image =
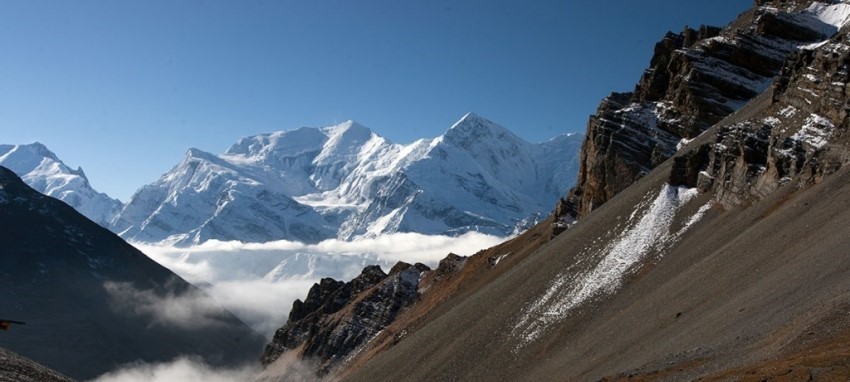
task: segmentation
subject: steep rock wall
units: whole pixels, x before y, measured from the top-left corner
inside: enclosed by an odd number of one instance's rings
[[[788,57],[802,46],[827,38],[835,32],[835,27],[820,20],[809,8],[813,2],[773,1],[759,1],[754,9],[744,13],[724,29],[704,26],[698,30],[687,28],[680,34],[668,33],[656,46],[652,61],[632,93],[613,93],[602,101],[595,115],[591,116],[581,154],[577,185],[571,190],[559,209],[567,220],[579,218],[601,205],[674,154],[683,139],[692,139],[738,109],[769,87]]]

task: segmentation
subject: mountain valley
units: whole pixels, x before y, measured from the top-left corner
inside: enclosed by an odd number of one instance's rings
[[[585,135],[569,134],[530,144],[496,123],[470,112],[439,137],[398,145],[355,122],[261,134],[240,139],[221,155],[189,148],[182,161],[151,184],[141,187],[126,204],[93,190],[81,168],[72,170],[42,144],[0,145],[0,239],[4,264],[0,269],[0,313],[27,323],[0,333],[0,380],[15,380],[15,371],[32,380],[121,379],[138,372],[191,364],[205,370],[194,379],[273,381],[551,381],[850,381],[850,25],[850,1],[759,0],[724,27],[702,26],[664,35],[632,92],[609,94],[589,118]]]

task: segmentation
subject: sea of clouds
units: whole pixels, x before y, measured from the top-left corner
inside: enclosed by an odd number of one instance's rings
[[[161,296],[148,291],[135,290],[129,284],[105,283],[104,287],[125,314],[136,314],[148,317],[157,325],[217,325],[215,318],[224,309],[229,310],[256,331],[270,339],[276,330],[285,323],[294,300],[304,298],[312,285],[325,277],[347,281],[358,275],[365,266],[378,264],[386,271],[398,261],[412,263],[421,262],[433,268],[449,253],[468,256],[502,242],[507,238],[472,232],[456,237],[401,233],[353,241],[329,240],[314,244],[285,241],[262,243],[225,242],[213,240],[191,247],[177,247],[134,243],[136,247],[156,261],[202,289],[206,294],[171,296]],[[217,381],[262,380],[257,366],[235,369],[215,369],[196,358],[179,357],[167,363],[152,364],[142,363],[128,365],[99,377],[98,382],[172,381]],[[287,375],[304,368],[290,365],[285,368]]]

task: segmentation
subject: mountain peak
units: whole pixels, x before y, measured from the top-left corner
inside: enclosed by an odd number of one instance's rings
[[[94,190],[91,186],[82,168],[73,169],[69,167],[41,142],[35,142],[30,144],[18,145],[0,145],[0,164],[12,171],[31,187],[44,194],[61,200],[75,208],[84,215],[100,224],[105,226],[122,206],[120,202]]]
[[[185,156],[186,159],[193,158],[208,160],[213,161],[217,159],[215,155],[194,147],[191,147],[186,151]]]
[[[487,139],[505,138],[514,141],[521,141],[523,140],[502,126],[496,123],[474,113],[469,112],[453,125],[443,136],[446,141],[451,142],[463,147],[466,147],[475,142]]]
[[[344,122],[336,125],[321,128],[322,131],[328,135],[329,139],[334,139],[334,137],[348,136],[357,137],[367,137],[373,134],[372,130],[367,127],[352,120],[348,120]]]
[[[12,158],[16,158],[20,161],[25,161],[30,162],[36,159],[40,162],[41,158],[48,158],[55,161],[59,161],[58,157],[43,144],[39,142],[34,142],[29,144],[15,145],[4,145],[4,152],[0,152],[0,158],[8,160]]]
[[[56,155],[42,143],[37,141],[30,144],[20,145],[21,148],[24,148],[45,157],[49,157],[55,159],[56,159]]]
[[[460,126],[468,124],[493,124],[493,122],[473,112],[468,112],[455,123],[450,129],[454,129]]]
[[[29,144],[17,145],[4,145],[2,151],[0,151],[0,164],[21,175],[31,172],[40,167],[46,159],[50,163],[55,163],[64,166],[61,160],[43,144],[38,142]]]

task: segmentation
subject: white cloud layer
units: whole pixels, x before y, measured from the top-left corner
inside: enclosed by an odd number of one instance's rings
[[[233,369],[221,369],[211,367],[198,358],[190,357],[179,357],[170,362],[153,364],[141,363],[127,365],[119,369],[100,376],[91,382],[172,382],[176,381],[191,382],[220,382],[253,381],[259,371],[257,367],[249,367]]]
[[[110,297],[112,308],[120,313],[142,316],[150,318],[153,325],[158,325],[178,327],[184,329],[205,329],[211,327],[223,327],[228,324],[220,320],[227,311],[217,301],[202,293],[185,293],[178,296],[173,293],[159,295],[152,290],[138,290],[131,283],[105,282],[103,286]]]
[[[316,367],[308,360],[302,360],[289,353],[283,355],[276,361],[263,370],[259,365],[230,368],[221,368],[210,366],[198,357],[178,357],[169,362],[157,363],[134,363],[122,366],[116,370],[104,374],[89,382],[237,382],[318,382],[319,378],[315,374]]]
[[[496,245],[506,239],[473,232],[458,237],[432,236],[413,233],[400,233],[353,241],[327,240],[317,244],[309,244],[287,241],[260,243],[223,242],[214,240],[192,247],[178,247],[138,244],[133,244],[156,261],[204,290],[218,302],[260,333],[270,338],[276,329],[285,323],[293,301],[305,297],[310,287],[325,276],[347,281],[359,274],[366,265],[379,264],[386,271],[399,260],[410,263],[421,262],[433,267],[450,252],[462,255],[471,255],[480,250]],[[126,295],[141,303],[138,312],[155,316],[162,322],[176,323],[194,312],[204,313],[213,308],[203,300],[190,302],[188,298],[169,298],[157,300],[143,292],[126,290],[113,286],[113,292]]]
[[[222,307],[232,312],[257,331],[270,338],[276,329],[284,324],[294,299],[303,299],[312,285],[325,276],[347,281],[359,274],[366,265],[379,264],[386,271],[398,261],[421,262],[433,268],[450,252],[462,255],[471,255],[480,250],[496,245],[506,239],[477,233],[469,233],[458,237],[432,236],[410,233],[401,233],[353,241],[328,240],[317,244],[307,244],[285,241],[253,243],[210,241],[194,247],[176,247],[140,244],[133,244],[154,260],[205,290],[206,294],[158,295],[151,291],[138,290],[125,283],[105,283],[104,287],[113,299],[114,308],[125,313],[150,317],[153,324],[190,328],[221,324],[215,320]],[[288,356],[280,359],[264,371],[258,366],[224,369],[212,367],[195,357],[179,357],[169,362],[152,364],[135,362],[98,377],[94,382],[156,382],[311,381],[315,380],[314,367],[307,362]]]

